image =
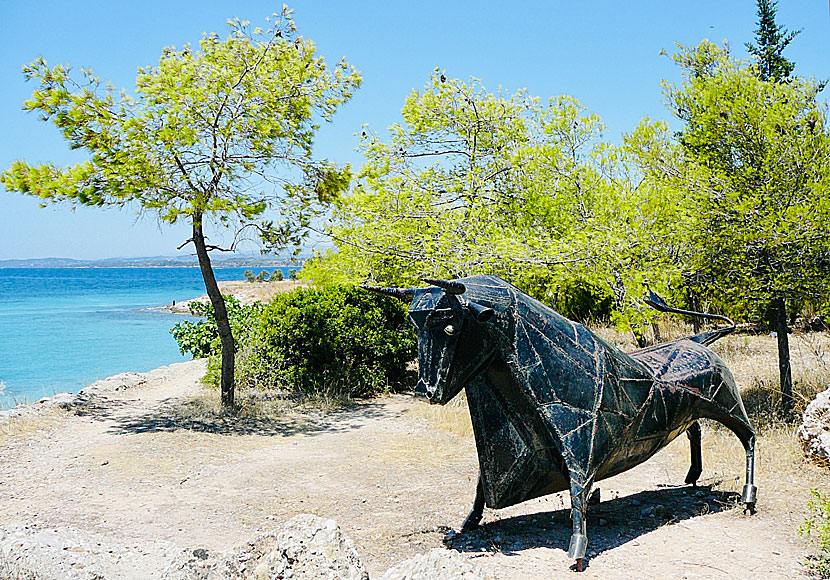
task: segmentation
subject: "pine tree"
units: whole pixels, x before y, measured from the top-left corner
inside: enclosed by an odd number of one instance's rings
[[[757,0],[758,27],[755,31],[755,43],[747,43],[746,46],[750,53],[758,59],[759,78],[766,81],[781,82],[788,78],[793,71],[795,66],[793,62],[782,56],[783,51],[801,30],[790,32],[775,22],[777,0]]]

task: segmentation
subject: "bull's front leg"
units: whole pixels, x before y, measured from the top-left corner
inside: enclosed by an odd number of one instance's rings
[[[686,432],[690,443],[691,459],[691,465],[685,480],[686,484],[695,485],[702,472],[701,434],[701,429],[698,423],[696,422],[690,426]]]
[[[479,524],[482,518],[485,503],[482,476],[480,471],[479,473],[477,487],[473,507],[463,523],[461,530],[462,533],[475,529]]]
[[[580,572],[584,570],[584,559],[586,552],[587,545],[586,522],[587,499],[590,492],[590,484],[584,487],[581,482],[575,481],[572,476],[571,481],[571,512],[573,528],[573,532],[570,540],[568,557],[576,561],[576,570]]]

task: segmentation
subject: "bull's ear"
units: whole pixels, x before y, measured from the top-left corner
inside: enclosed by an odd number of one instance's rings
[[[483,306],[474,302],[469,302],[467,305],[468,308],[477,321],[481,322],[485,322],[491,319],[495,313],[493,309],[488,307]]]

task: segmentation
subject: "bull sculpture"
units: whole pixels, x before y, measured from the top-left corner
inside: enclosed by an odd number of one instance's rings
[[[433,286],[409,289],[366,287],[409,302],[409,317],[417,329],[419,352],[419,387],[432,403],[445,404],[466,387],[480,467],[475,501],[461,531],[473,530],[481,520],[483,507],[504,508],[533,498],[569,489],[573,527],[568,554],[582,571],[587,544],[586,509],[593,484],[642,463],[685,431],[691,443],[691,465],[685,481],[694,485],[701,473],[701,430],[696,421],[702,417],[719,421],[736,434],[746,450],[746,483],[741,496],[747,510],[754,514],[757,490],[754,481],[754,432],[727,364],[705,346],[735,328],[718,329],[625,354],[580,324],[570,321],[496,276],[479,275],[454,281],[425,280]],[[664,311],[687,312],[671,309],[652,293],[652,305]]]

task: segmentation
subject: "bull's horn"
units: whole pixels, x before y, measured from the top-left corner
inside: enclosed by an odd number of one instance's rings
[[[403,288],[382,287],[367,285],[363,285],[360,287],[371,291],[393,297],[408,303],[412,301],[415,295],[415,289],[413,288],[401,289]]]
[[[443,289],[450,294],[457,295],[463,294],[466,290],[465,285],[459,282],[438,279],[422,278],[423,281]]]

